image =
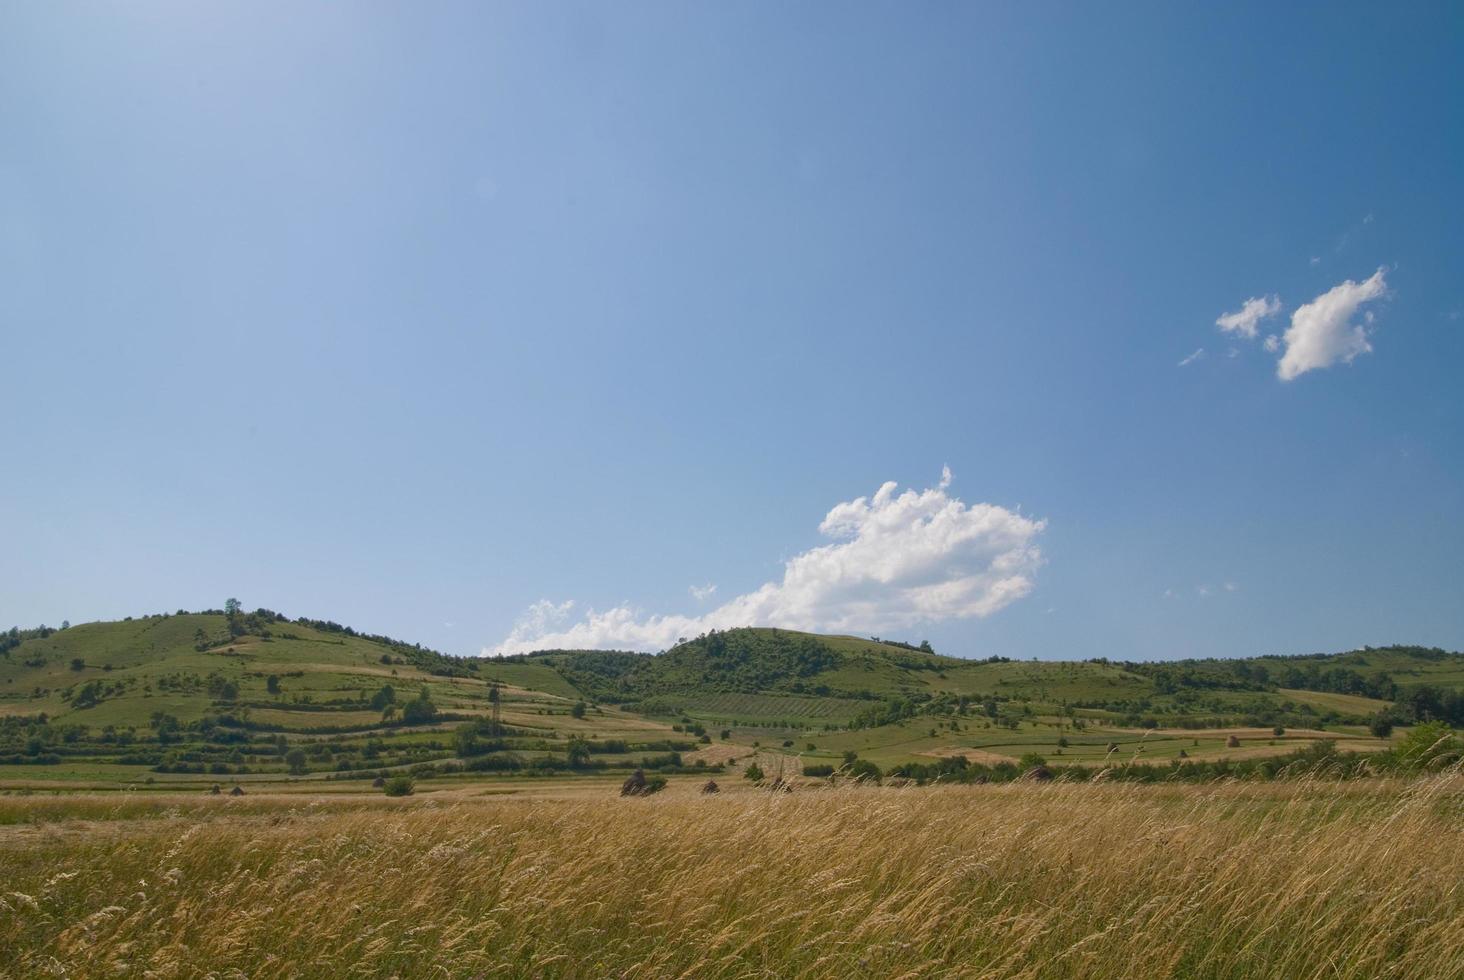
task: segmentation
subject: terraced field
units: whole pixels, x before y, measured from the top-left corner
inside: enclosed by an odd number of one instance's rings
[[[804,697],[788,695],[753,695],[733,693],[717,693],[686,699],[683,703],[684,713],[695,719],[720,725],[761,724],[777,725],[788,722],[808,724],[841,723],[847,721],[868,703],[859,700],[830,697]]]

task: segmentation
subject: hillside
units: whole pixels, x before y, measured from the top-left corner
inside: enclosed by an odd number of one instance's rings
[[[403,770],[423,776],[608,774],[647,765],[670,773],[724,768],[736,759],[799,768],[838,766],[853,754],[888,768],[933,765],[940,760],[1007,761],[1035,752],[1079,764],[1103,763],[1117,750],[1138,760],[1241,759],[1290,752],[1302,741],[1330,738],[1361,752],[1387,747],[1387,729],[1433,718],[1464,725],[1464,656],[1430,648],[1393,647],[1324,655],[1163,662],[963,660],[899,642],[771,629],[740,629],[701,635],[659,655],[598,651],[553,651],[503,658],[458,658],[321,620],[216,610],[0,634],[0,779],[104,781],[176,778],[364,780]]]

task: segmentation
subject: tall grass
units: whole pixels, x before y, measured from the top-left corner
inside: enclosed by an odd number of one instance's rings
[[[650,799],[405,801],[364,807],[228,801],[178,812],[0,827],[0,975],[14,976],[772,977],[1464,977],[1464,776],[1448,774],[1410,782],[1224,784],[1215,786],[1023,785],[696,795],[684,785]]]

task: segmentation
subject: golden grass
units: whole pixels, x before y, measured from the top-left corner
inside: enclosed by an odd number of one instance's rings
[[[1449,774],[1411,782],[1229,784],[1199,787],[1084,784],[813,790],[786,795],[740,792],[702,798],[683,785],[649,799],[314,802],[247,798],[114,810],[79,799],[71,821],[49,801],[51,822],[0,828],[0,975],[92,977],[494,976],[527,977],[1464,977],[1464,776]]]

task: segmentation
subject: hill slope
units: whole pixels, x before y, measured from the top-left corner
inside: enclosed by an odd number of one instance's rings
[[[208,611],[0,634],[0,777],[47,772],[78,778],[131,779],[146,771],[162,776],[260,778],[361,778],[409,767],[419,772],[596,772],[617,768],[718,765],[742,753],[798,756],[813,764],[837,764],[848,750],[889,764],[949,755],[1014,758],[1036,748],[1099,763],[1119,744],[1179,757],[1234,749],[1222,727],[1249,728],[1247,751],[1274,751],[1279,738],[1323,737],[1322,727],[1346,739],[1366,740],[1378,717],[1400,724],[1433,718],[1464,726],[1464,656],[1435,649],[1395,647],[1326,655],[1151,663],[964,660],[889,641],[754,628],[709,633],[657,655],[599,651],[550,651],[506,658],[457,658],[335,624],[258,610],[252,613]]]

